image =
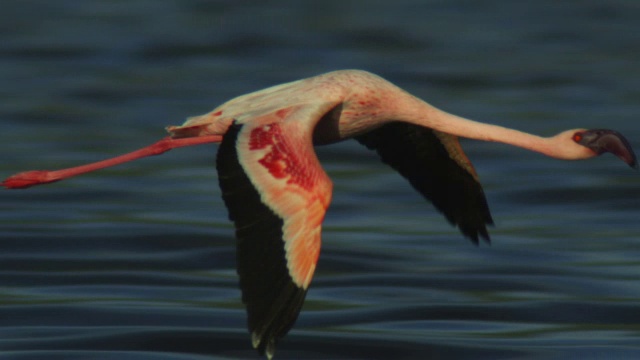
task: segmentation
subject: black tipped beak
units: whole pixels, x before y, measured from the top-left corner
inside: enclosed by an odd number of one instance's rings
[[[602,154],[606,152],[612,153],[621,159],[630,166],[635,169],[639,168],[637,158],[628,140],[621,134],[615,131],[606,129],[596,129],[592,130],[588,130],[576,135],[576,142],[587,147],[598,154]]]

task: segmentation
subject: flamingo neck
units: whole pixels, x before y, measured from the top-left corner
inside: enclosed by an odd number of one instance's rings
[[[483,123],[471,120],[448,113],[431,106],[416,98],[423,105],[413,109],[420,108],[421,110],[419,114],[415,114],[405,120],[407,121],[442,132],[461,137],[477,140],[502,143],[522,148],[556,158],[566,159],[567,156],[558,145],[553,137],[549,138],[535,135],[501,126]]]

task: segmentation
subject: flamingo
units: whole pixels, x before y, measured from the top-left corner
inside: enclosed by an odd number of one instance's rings
[[[378,153],[382,161],[398,171],[426,200],[431,201],[447,220],[477,245],[480,238],[490,243],[487,225],[494,224],[476,171],[459,144],[458,137],[509,144],[563,160],[588,159],[606,152],[613,153],[633,168],[638,168],[637,159],[628,141],[618,132],[605,129],[571,129],[550,137],[542,137],[503,127],[469,120],[437,109],[373,73],[357,70],[341,70],[287,83],[237,97],[202,115],[189,118],[182,126],[167,126],[168,137],[137,151],[95,163],[56,171],[28,171],[9,177],[1,183],[6,189],[23,188],[51,182],[151,155],[157,155],[174,148],[207,143],[220,143],[217,155],[217,171],[223,199],[236,230],[237,246],[237,268],[253,346],[262,355],[272,358],[278,341],[288,333],[299,315],[318,261],[321,241],[321,225],[332,196],[332,182],[322,168],[314,151],[314,145],[328,144],[352,138]]]

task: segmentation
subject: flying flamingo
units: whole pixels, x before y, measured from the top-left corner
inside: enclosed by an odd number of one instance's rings
[[[28,171],[9,177],[1,184],[7,188],[22,188],[47,183],[147,156],[160,154],[173,148],[220,141],[217,157],[217,167],[222,196],[236,229],[237,245],[237,267],[253,345],[262,354],[272,359],[276,344],[292,327],[301,309],[318,260],[321,240],[321,224],[332,195],[332,183],[318,161],[313,146],[353,138],[378,153],[382,160],[401,174],[455,226],[477,245],[479,238],[489,242],[486,225],[493,222],[477,173],[458,142],[458,137],[505,143],[564,160],[588,159],[606,152],[613,153],[633,168],[638,168],[637,159],[628,141],[618,132],[601,129],[592,130],[576,129],[565,131],[551,137],[542,137],[503,127],[468,120],[437,109],[374,74],[356,70],[342,70],[272,87],[232,99],[206,114],[190,118],[181,126],[168,126],[169,136],[149,146],[125,155],[87,165],[55,171]]]

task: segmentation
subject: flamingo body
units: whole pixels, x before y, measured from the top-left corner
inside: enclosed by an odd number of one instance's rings
[[[276,122],[290,122],[305,123],[300,125],[307,135],[312,136],[314,144],[327,144],[336,142],[370,130],[388,121],[394,120],[391,114],[395,112],[392,105],[397,101],[397,94],[402,93],[408,98],[414,98],[399,88],[374,74],[357,70],[342,70],[271,87],[232,99],[206,114],[190,118],[181,126],[168,128],[169,133],[175,138],[220,134],[224,134],[233,121],[239,124],[250,123],[254,126]],[[319,122],[324,122],[319,128],[315,129]]]
[[[332,183],[320,164],[312,147],[352,138],[378,153],[382,161],[398,171],[426,199],[445,215],[446,219],[476,244],[482,239],[489,242],[487,227],[493,222],[478,175],[459,144],[458,137],[505,143],[538,152],[554,158],[569,160],[588,159],[609,151],[633,167],[638,168],[636,157],[628,141],[616,131],[578,129],[568,130],[551,137],[542,137],[498,126],[468,120],[437,109],[376,75],[359,70],[342,70],[275,86],[232,99],[206,114],[190,118],[181,126],[167,127],[170,137],[137,151],[93,164],[54,171],[29,171],[9,177],[1,184],[8,188],[22,188],[54,181],[146,156],[159,154],[173,148],[220,141],[216,163],[223,200],[235,225],[237,242],[237,269],[253,345],[261,353],[273,358],[277,342],[292,328],[301,309],[319,257],[321,242],[321,225],[332,197]]]

